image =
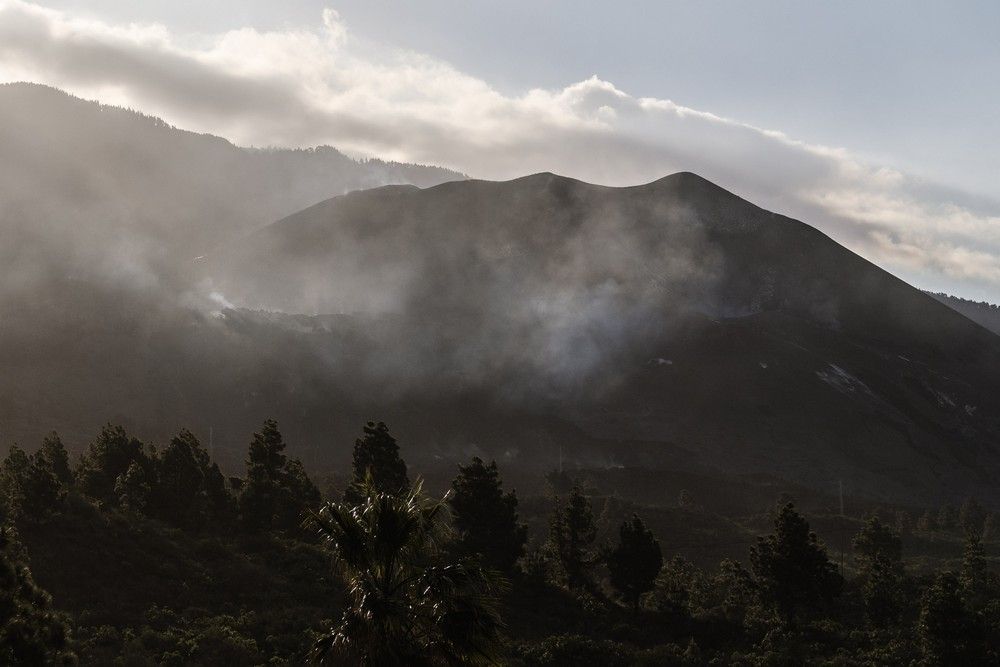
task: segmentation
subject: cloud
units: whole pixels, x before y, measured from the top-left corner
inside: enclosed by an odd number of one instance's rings
[[[694,171],[765,207],[808,221],[868,258],[922,286],[1000,298],[1000,207],[862,160],[843,149],[812,144],[666,100],[633,96],[596,77],[555,90],[534,89],[515,96],[502,94],[485,82],[430,56],[372,43],[352,33],[333,9],[324,10],[314,27],[264,32],[247,27],[203,38],[174,34],[160,25],[117,25],[85,20],[18,0],[0,1],[0,80],[28,79],[57,86],[80,96],[132,106],[186,128],[219,134],[244,145],[300,145],[331,144],[355,153],[444,165],[479,177],[504,179],[539,171],[551,171],[612,186],[646,182],[680,169]]]

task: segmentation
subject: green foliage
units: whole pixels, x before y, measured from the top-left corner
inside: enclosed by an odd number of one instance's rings
[[[607,564],[609,569],[611,584],[625,600],[628,605],[637,613],[642,595],[653,589],[654,582],[663,564],[663,560],[660,545],[651,532],[637,515],[633,515],[631,520],[622,524],[619,531],[619,543],[608,556]]]
[[[348,604],[338,624],[316,643],[315,655],[318,659],[340,660],[349,664],[372,665],[493,664],[498,650],[501,625],[496,599],[501,585],[471,561],[448,562],[444,547],[449,535],[444,501],[433,501],[422,494],[419,486],[405,493],[379,491],[374,485],[360,488],[364,501],[359,505],[328,503],[314,518],[321,537],[335,555],[336,568],[348,589]]]
[[[558,501],[550,521],[549,532],[549,545],[553,552],[569,587],[574,589],[587,586],[592,583],[590,573],[596,556],[590,551],[597,535],[590,501],[582,494],[578,486],[574,486],[565,505]]]
[[[964,665],[985,664],[985,647],[983,643],[983,631],[978,619],[966,607],[960,595],[959,583],[951,572],[939,575],[924,593],[922,599],[917,631],[925,660],[932,665]]]
[[[853,540],[856,557],[862,579],[862,598],[868,619],[877,627],[884,627],[897,621],[904,608],[906,593],[904,583],[904,574],[901,562],[902,554],[902,542],[896,530],[882,523],[877,516],[871,516]]]
[[[514,492],[503,493],[502,485],[496,463],[486,464],[477,456],[468,466],[459,466],[459,474],[453,481],[449,502],[462,547],[467,554],[481,556],[485,563],[504,572],[510,572],[519,558],[523,555],[527,536],[527,527],[518,521],[517,498]]]
[[[9,528],[0,528],[0,665],[74,664],[75,657],[71,650],[69,632],[64,620],[52,610],[50,597],[34,583],[30,571],[17,553],[13,537]]]
[[[881,522],[878,516],[872,516],[867,520],[862,529],[854,538],[853,543],[859,567],[863,570],[876,561],[883,560],[893,563],[897,563],[901,560],[902,550],[902,542],[897,531],[891,527]]]
[[[54,430],[44,438],[39,454],[64,487],[68,487],[73,484],[73,475],[69,463],[69,455],[58,434]]]
[[[974,532],[981,535],[984,531],[984,527],[987,516],[987,512],[975,498],[971,497],[964,501],[959,511],[958,520],[958,525],[966,532]]]
[[[284,453],[286,445],[275,421],[268,418],[260,431],[255,433],[249,447],[246,463],[247,475],[239,500],[239,509],[244,527],[252,531],[283,530],[293,530],[298,528],[307,511],[319,504],[321,496],[306,474],[300,461],[288,459]]]
[[[751,548],[750,559],[753,573],[765,602],[775,604],[787,624],[793,621],[797,612],[829,602],[840,593],[843,582],[835,567],[828,559],[825,549],[802,516],[796,512],[792,503],[787,503],[779,511],[774,522],[774,533],[761,539]]]
[[[146,510],[152,491],[147,478],[146,470],[136,461],[131,464],[124,474],[119,475],[115,483],[114,490],[118,504],[125,511],[141,514]]]
[[[362,492],[370,482],[371,487],[382,493],[405,493],[410,486],[405,462],[400,458],[398,444],[383,422],[368,422],[363,428],[363,437],[356,440],[353,452],[353,480],[346,490],[344,498],[347,502],[358,503],[363,500]]]
[[[151,470],[151,463],[140,441],[128,435],[122,426],[106,424],[98,436],[89,446],[76,471],[77,484],[83,493],[97,500],[114,504],[118,499],[116,488],[119,478],[124,478],[133,464],[137,465],[148,477]]]
[[[60,510],[66,492],[47,460],[40,452],[29,456],[15,445],[10,448],[8,456],[0,466],[0,489],[3,495],[4,515],[21,521],[36,522],[44,522],[53,514]]]

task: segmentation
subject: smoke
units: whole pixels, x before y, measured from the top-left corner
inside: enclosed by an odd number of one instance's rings
[[[597,397],[649,359],[686,310],[714,308],[716,285],[723,272],[722,259],[700,219],[668,193],[638,195],[627,189],[602,188],[545,174],[504,183],[469,182],[420,191],[402,188],[356,193],[319,205],[259,233],[209,261],[214,287],[239,306],[288,312],[337,313],[359,323],[360,334],[370,347],[357,346],[328,358],[330,365],[358,364],[359,382],[395,395],[432,391],[480,391],[517,402]]]

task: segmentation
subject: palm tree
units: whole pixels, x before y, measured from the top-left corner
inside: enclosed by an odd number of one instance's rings
[[[359,505],[331,501],[312,517],[321,537],[334,551],[336,568],[346,584],[348,603],[340,622],[314,644],[313,658],[323,664],[380,665],[436,665],[495,664],[502,624],[498,611],[497,596],[505,584],[497,575],[468,560],[449,562],[443,548],[451,536],[445,500],[433,500],[422,494],[420,483],[401,495],[380,492],[370,483],[362,485],[363,498]]]

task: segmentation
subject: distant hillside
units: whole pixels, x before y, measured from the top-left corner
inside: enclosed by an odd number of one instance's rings
[[[82,251],[103,254],[111,248],[128,252],[131,262],[147,259],[190,259],[230,239],[321,200],[353,190],[395,183],[410,183],[423,187],[463,177],[441,168],[372,160],[356,161],[329,147],[304,150],[251,149],[238,147],[221,138],[179,130],[154,117],[75,98],[56,89],[33,84],[0,84],[0,227],[7,233],[17,229],[22,245],[56,237],[61,249],[77,255]]]
[[[942,293],[936,293],[928,292],[931,296],[959,312],[980,325],[1000,335],[1000,306],[986,302],[978,302]]]

